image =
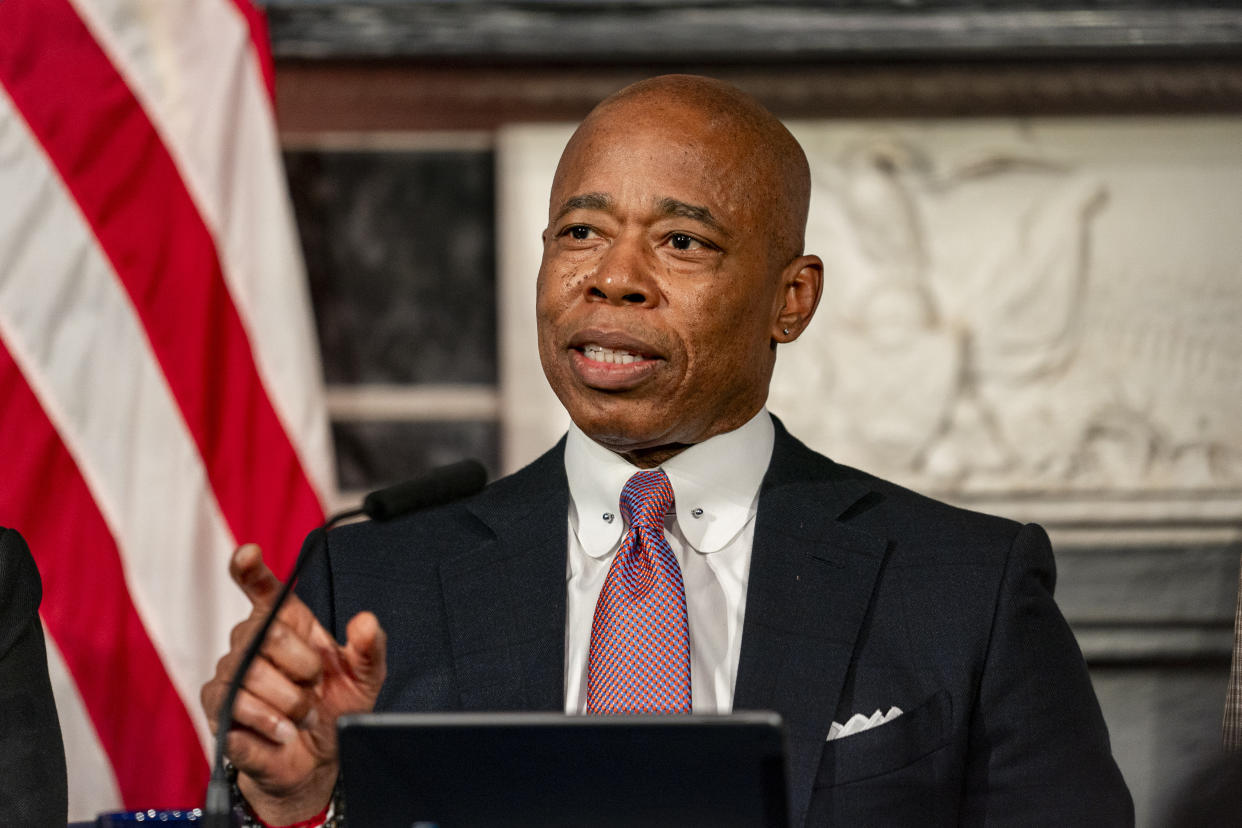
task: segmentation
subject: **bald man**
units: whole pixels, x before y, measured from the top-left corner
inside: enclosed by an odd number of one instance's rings
[[[1079,650],[1052,598],[1054,562],[1043,530],[948,507],[818,455],[793,438],[764,408],[777,349],[805,330],[822,294],[822,262],[802,249],[810,186],[806,156],[779,120],[737,89],[707,78],[669,75],[630,86],[600,104],[573,134],[554,176],[537,291],[538,349],[546,376],[574,423],[566,437],[534,463],[469,500],[387,524],[361,524],[336,530],[329,557],[306,575],[240,696],[229,748],[247,802],[271,825],[323,816],[338,774],[333,723],[341,713],[367,710],[778,711],[788,728],[790,810],[795,824],[1131,824],[1134,816]],[[240,651],[279,586],[254,547],[242,547],[230,566],[255,608],[202,694],[212,722]],[[654,634],[664,660],[646,676],[630,651]],[[636,695],[635,681],[660,688],[649,697]]]

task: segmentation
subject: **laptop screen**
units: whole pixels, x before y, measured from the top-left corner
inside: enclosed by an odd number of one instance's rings
[[[787,827],[783,737],[777,714],[760,712],[715,716],[570,716],[546,713],[373,714],[340,719],[340,746],[347,818],[351,824],[379,828],[464,828],[475,826],[771,826]]]

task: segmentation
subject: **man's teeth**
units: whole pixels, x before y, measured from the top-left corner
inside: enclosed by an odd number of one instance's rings
[[[641,356],[624,351],[610,349],[595,345],[587,345],[583,350],[585,356],[593,361],[620,364],[631,364],[642,360]]]

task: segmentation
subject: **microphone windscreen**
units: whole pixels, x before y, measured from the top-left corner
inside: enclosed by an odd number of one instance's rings
[[[469,459],[431,470],[425,475],[368,494],[363,501],[362,510],[371,520],[388,520],[410,512],[443,504],[475,494],[485,486],[487,475],[483,466],[477,460]]]

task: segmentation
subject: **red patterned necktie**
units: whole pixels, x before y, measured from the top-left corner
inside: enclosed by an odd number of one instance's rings
[[[680,567],[664,533],[664,517],[673,501],[673,492],[667,477],[660,468],[634,473],[621,492],[621,511],[628,525],[595,607],[588,660],[587,705],[588,713],[691,712],[691,690],[689,636],[685,596]]]

